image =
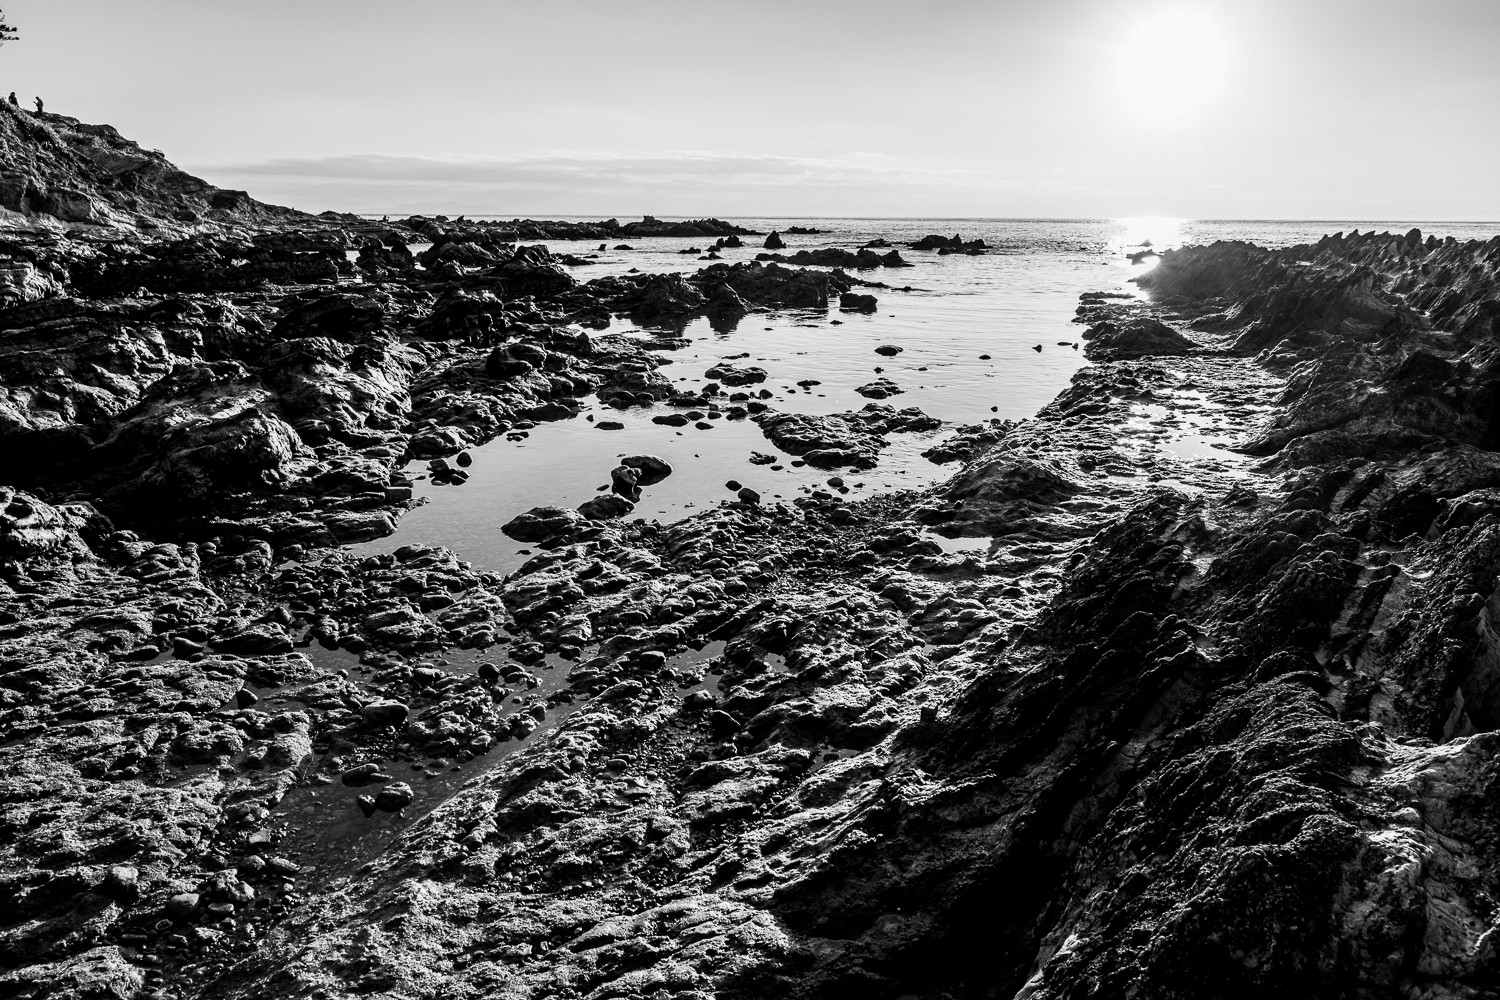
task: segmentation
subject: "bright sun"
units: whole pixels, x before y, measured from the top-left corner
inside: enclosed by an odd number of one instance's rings
[[[1214,95],[1223,81],[1226,59],[1224,36],[1215,22],[1199,10],[1175,8],[1157,13],[1138,24],[1126,39],[1121,55],[1121,70],[1125,91],[1131,104],[1139,111],[1155,116],[1172,117],[1202,106]]]

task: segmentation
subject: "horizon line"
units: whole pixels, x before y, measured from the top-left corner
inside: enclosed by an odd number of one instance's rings
[[[784,221],[965,221],[988,222],[1117,222],[1138,219],[1152,219],[1204,223],[1303,223],[1307,224],[1364,223],[1397,223],[1419,225],[1500,225],[1500,219],[1455,219],[1386,217],[1374,216],[1335,218],[1275,217],[1250,218],[1155,215],[1146,214],[1122,216],[922,216],[918,215],[864,216],[764,215],[743,213],[729,215],[709,214],[666,214],[649,216],[658,220],[689,221],[738,218]],[[529,215],[503,212],[450,211],[455,215],[470,218],[516,221],[551,221],[557,219],[596,219],[600,221],[633,217],[637,213],[553,213]],[[329,209],[324,211],[339,215],[429,217],[430,213],[405,210],[343,211]]]

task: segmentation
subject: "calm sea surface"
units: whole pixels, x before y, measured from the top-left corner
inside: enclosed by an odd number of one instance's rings
[[[1238,238],[1271,247],[1310,242],[1332,231],[1406,231],[1414,226],[1439,237],[1490,239],[1500,225],[1379,221],[1315,222],[1200,222],[1183,220],[733,219],[737,224],[764,232],[796,225],[824,230],[821,234],[784,236],[787,250],[858,246],[877,237],[889,240],[914,267],[854,272],[861,279],[914,288],[909,292],[874,289],[880,309],[873,315],[789,311],[749,315],[731,333],[715,333],[702,319],[686,327],[688,346],[660,352],[665,375],[689,388],[703,385],[705,370],[726,357],[767,370],[776,409],[817,413],[855,411],[869,402],[853,390],[882,374],[906,391],[882,402],[915,407],[952,423],[1027,418],[1056,395],[1083,364],[1079,325],[1071,323],[1081,292],[1135,290],[1128,280],[1151,265],[1131,263],[1124,255],[1148,240],[1156,250]],[[416,485],[428,503],[404,516],[395,535],[359,548],[380,553],[411,542],[448,545],[480,567],[508,573],[528,557],[499,527],[533,505],[577,506],[597,494],[620,456],[645,453],[664,457],[677,471],[663,483],[648,489],[633,516],[669,522],[733,497],[727,480],[753,486],[771,503],[823,485],[831,473],[791,466],[750,421],[715,421],[713,430],[675,429],[650,423],[664,408],[605,409],[590,400],[587,413],[624,421],[624,431],[602,431],[581,417],[538,426],[521,443],[500,439],[473,450],[472,478],[462,486],[434,486],[424,478]],[[708,265],[682,250],[713,242],[680,238],[630,238],[628,251],[579,242],[549,241],[549,247],[592,260],[572,270],[579,281],[628,272],[691,272]],[[947,431],[897,435],[875,471],[843,474],[856,495],[928,484],[950,473],[919,456]],[[901,247],[930,233],[983,239],[994,249],[985,256],[940,255]],[[720,251],[725,261],[753,260],[763,239],[746,237],[744,249]],[[658,342],[658,333],[617,320],[608,331]],[[749,463],[752,450],[780,458],[781,472]],[[896,358],[877,355],[873,349],[886,343],[904,348]],[[796,385],[805,379],[822,383],[804,391]]]

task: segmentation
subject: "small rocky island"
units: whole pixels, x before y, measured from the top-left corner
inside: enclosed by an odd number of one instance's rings
[[[1091,363],[1034,419],[962,426],[932,457],[955,467],[938,487],[855,500],[834,487],[778,504],[745,487],[722,505],[666,526],[628,516],[639,487],[675,472],[648,454],[626,457],[597,501],[496,518],[535,554],[507,577],[430,546],[365,556],[355,546],[390,535],[412,504],[411,460],[460,481],[470,448],[544,422],[574,418],[590,395],[622,411],[664,401],[710,418],[758,421],[768,440],[836,470],[866,467],[889,433],[933,419],[883,402],[826,418],[779,412],[757,393],[753,368],[728,368],[721,395],[684,395],[640,342],[607,333],[614,315],[670,327],[785,308],[865,308],[850,268],[901,267],[898,252],[847,251],[820,271],[773,259],[579,282],[536,238],[605,242],[668,234],[733,247],[752,232],[717,220],[596,224],[311,216],[210,186],[107,128],[0,104],[0,454],[0,994],[18,997],[476,997],[555,998],[1404,996],[1491,997],[1500,978],[1500,741],[1500,389],[1500,243],[1352,233],[1280,251],[1234,242],[1169,251],[1142,280],[1150,301],[1099,292],[1078,305]],[[973,256],[989,249],[955,235],[914,249]],[[1230,453],[1192,447],[1209,432],[1235,440]]]

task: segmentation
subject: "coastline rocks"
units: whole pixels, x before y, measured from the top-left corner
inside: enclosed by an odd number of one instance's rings
[[[565,269],[562,264],[545,246],[518,246],[506,257],[482,272],[486,286],[508,299],[530,296],[538,298],[549,298],[573,289],[579,284]]]
[[[650,275],[631,295],[618,301],[614,307],[642,323],[659,323],[682,319],[702,310],[709,300],[700,289],[687,281],[681,274]],[[716,307],[722,309],[728,306],[720,299]]]
[[[910,244],[911,249],[922,250],[936,250],[940,253],[954,253],[983,254],[988,248],[983,240],[977,239],[966,242],[957,234],[950,238],[934,234],[930,234]]]
[[[844,312],[854,312],[872,314],[877,311],[877,300],[875,296],[867,294],[845,293],[840,295],[839,304],[840,310]]]
[[[764,249],[769,250],[777,250],[784,249],[785,244],[778,232],[773,230],[767,237],[763,245]]]
[[[882,376],[869,383],[856,387],[855,392],[867,398],[877,400],[886,398],[893,395],[900,394],[905,391],[888,378]]]
[[[632,502],[640,500],[640,490],[638,484],[640,477],[639,470],[622,464],[611,471],[611,488],[614,493]]]
[[[520,542],[541,542],[556,537],[570,537],[583,527],[585,518],[576,511],[556,506],[539,506],[519,515],[503,525],[501,529],[504,534]]]
[[[374,726],[400,727],[406,724],[410,711],[408,706],[398,701],[384,700],[364,705],[360,710],[360,715],[365,721]]]
[[[890,444],[885,435],[898,432],[926,432],[940,427],[942,422],[913,407],[898,411],[882,404],[869,403],[860,411],[825,416],[794,413],[765,413],[754,417],[765,436],[784,452],[802,457],[809,465],[820,468],[851,467],[857,469],[875,468],[880,451]]]
[[[635,405],[646,405],[671,398],[677,392],[672,383],[655,368],[644,362],[626,362],[606,374],[596,390],[601,401],[608,405],[624,408]]]
[[[29,219],[49,216],[59,222],[99,225],[132,224],[145,231],[182,232],[199,223],[269,224],[280,221],[313,220],[311,215],[254,201],[244,192],[218,188],[177,168],[158,151],[146,150],[108,125],[90,125],[60,114],[31,114],[7,103],[0,111],[0,146],[10,167],[0,187],[0,206]]]
[[[714,218],[675,222],[662,222],[648,215],[640,222],[624,224],[618,227],[618,232],[626,236],[636,237],[647,236],[695,237],[734,237],[758,234],[751,230]]]
[[[387,812],[398,812],[415,800],[415,794],[410,785],[403,782],[396,782],[383,787],[374,797],[374,805],[376,809]]]
[[[55,554],[71,544],[82,545],[64,512],[30,494],[0,485],[0,565],[21,563],[29,559]]]
[[[384,311],[378,304],[363,296],[350,293],[317,294],[299,301],[294,300],[286,304],[284,314],[272,331],[272,337],[280,341],[309,337],[326,337],[346,342],[381,328],[384,322]]]
[[[1138,317],[1119,324],[1105,321],[1089,328],[1083,335],[1086,343],[1083,354],[1092,360],[1116,360],[1155,356],[1180,356],[1199,350],[1193,341],[1157,320],[1147,317]]]
[[[706,377],[720,381],[726,385],[736,387],[757,384],[765,381],[768,377],[765,370],[756,366],[738,367],[722,361],[704,372]]]
[[[213,638],[210,644],[215,652],[249,656],[268,655],[291,652],[294,646],[289,636],[275,623],[266,622],[244,624],[239,628]]]
[[[623,517],[633,512],[636,505],[629,499],[612,493],[594,498],[579,505],[578,512],[581,516],[591,521],[601,521]]]
[[[752,261],[733,264],[713,264],[699,271],[694,280],[712,296],[717,286],[727,286],[746,303],[763,308],[826,308],[831,296],[847,290],[852,284],[851,279],[837,270],[830,272],[787,268],[774,263],[768,264]]]
[[[809,265],[842,268],[867,269],[882,267],[906,267],[914,266],[901,258],[898,251],[894,250],[882,255],[864,247],[856,251],[837,248],[827,248],[815,250],[801,250],[789,256],[781,254],[763,253],[756,255],[756,260],[803,266]]]
[[[134,1000],[145,987],[145,973],[129,960],[118,946],[108,945],[94,948],[57,961],[34,964],[0,974],[0,992],[14,1000],[49,1000],[56,997],[75,997],[90,1000]]]
[[[673,471],[672,466],[664,460],[656,456],[648,455],[626,456],[620,460],[621,465],[629,467],[638,472],[637,484],[643,487],[655,485],[669,477]]]
[[[1483,995],[1493,971],[1500,702],[1493,612],[1500,548],[1494,323],[1500,243],[1354,234],[1277,252],[1216,247],[1165,254],[1154,303],[1087,296],[1078,314],[1108,345],[1161,348],[1151,316],[1198,346],[1172,358],[1138,354],[1087,367],[1033,419],[962,426],[928,452],[967,463],[947,482],[863,498],[859,475],[777,475],[778,455],[758,455],[702,509],[669,524],[538,507],[506,527],[530,540],[495,573],[427,545],[354,552],[333,543],[386,527],[412,495],[409,457],[567,416],[597,384],[626,406],[658,391],[697,420],[719,396],[684,393],[628,338],[579,338],[572,316],[596,320],[647,280],[577,287],[555,299],[506,297],[462,260],[506,259],[505,239],[621,232],[619,224],[417,220],[402,234],[452,238],[432,268],[359,290],[382,320],[332,286],[95,302],[46,298],[5,312],[6,447],[46,431],[1,498],[0,710],[1,993],[282,995],[903,996]],[[226,282],[254,254],[269,275],[274,254],[308,255],[337,277],[336,255],[391,227],[335,215],[325,239],[285,232],[184,241],[16,236],[36,261],[109,259],[96,275],[148,274],[165,284]],[[255,413],[295,431],[288,455],[253,475],[198,462],[218,490],[158,531],[139,483],[155,473],[176,412],[191,431]],[[874,406],[825,418],[759,413],[766,436],[872,463],[890,433],[936,427],[925,413]],[[748,305],[857,290],[844,275],[753,264],[719,265],[686,286]],[[628,491],[669,473],[666,462],[634,454],[609,477]],[[1172,446],[1187,437],[1245,441],[1269,460]],[[421,822],[348,823],[358,809],[415,809]],[[484,374],[498,344],[528,368],[508,378]],[[121,520],[54,498],[94,495]],[[316,301],[321,312],[273,337],[283,319]],[[148,413],[107,451],[91,449]]]
[[[63,294],[64,288],[55,275],[40,271],[31,261],[0,258],[0,308],[7,308]]]

